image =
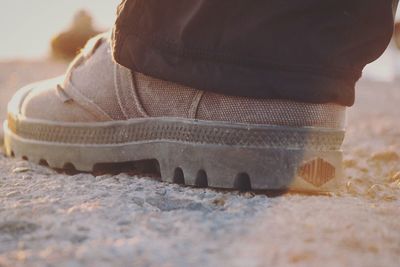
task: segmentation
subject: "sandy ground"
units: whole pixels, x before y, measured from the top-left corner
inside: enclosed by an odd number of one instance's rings
[[[347,137],[344,145],[345,157],[345,182],[340,192],[329,196],[284,195],[279,197],[189,188],[161,183],[153,179],[125,174],[96,176],[85,174],[67,176],[30,163],[0,156],[0,266],[221,266],[338,266],[383,267],[400,266],[400,111],[400,89],[397,83],[380,83],[364,80],[359,83],[357,104],[349,111]],[[4,118],[5,103],[14,89],[28,82],[62,73],[65,65],[46,62],[9,62],[0,64],[0,118]]]

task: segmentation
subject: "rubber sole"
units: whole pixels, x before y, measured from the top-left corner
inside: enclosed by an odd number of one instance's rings
[[[84,124],[70,123],[54,123],[24,119],[19,120],[10,116],[4,124],[5,134],[5,146],[7,155],[28,159],[36,163],[45,163],[54,168],[75,168],[76,170],[90,172],[99,164],[156,160],[159,165],[161,176],[163,181],[202,187],[248,190],[290,190],[314,192],[335,191],[342,176],[342,154],[340,147],[345,133],[340,130],[237,124],[170,118],[155,118],[113,122]]]

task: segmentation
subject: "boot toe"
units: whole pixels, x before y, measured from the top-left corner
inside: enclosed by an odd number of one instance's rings
[[[62,85],[63,77],[56,78],[28,85],[20,89],[13,97],[9,103],[8,108],[8,114],[15,118],[40,120],[56,122],[94,122],[99,120],[94,115],[90,113],[75,102],[62,92],[56,91],[60,83]]]

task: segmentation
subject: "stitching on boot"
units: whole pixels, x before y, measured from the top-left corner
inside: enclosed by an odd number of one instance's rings
[[[136,78],[135,73],[131,72],[130,79],[129,78],[130,84],[129,82],[130,88],[130,92],[132,93],[134,101],[134,106],[136,106],[139,113],[142,117],[149,117],[149,115],[143,106],[138,95],[137,88]]]
[[[123,114],[126,120],[127,119],[129,118],[129,112],[127,111],[122,103],[123,95],[121,98],[121,93],[123,89],[124,88],[121,88],[119,77],[118,65],[114,65],[114,89],[116,93],[118,105]]]
[[[199,89],[194,97],[193,96],[192,103],[188,112],[188,118],[196,119],[198,109],[202,98],[205,92]]]
[[[131,118],[144,117],[149,117],[148,115],[140,103],[139,98],[136,92],[136,88],[133,79],[134,79],[133,75],[130,70],[116,64],[114,68],[115,74],[115,81],[117,84],[117,96],[120,107],[127,119]]]
[[[69,102],[73,100],[65,91],[61,86],[60,84],[57,84],[56,89],[56,95],[60,98],[63,103]]]

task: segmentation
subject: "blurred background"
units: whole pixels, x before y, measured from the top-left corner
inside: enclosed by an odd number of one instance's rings
[[[67,29],[72,22],[74,17],[79,10],[86,10],[92,15],[94,22],[94,27],[98,29],[105,30],[111,28],[114,22],[117,4],[118,5],[121,0],[0,0],[0,36],[2,36],[0,44],[0,60],[29,59],[39,59],[49,55],[50,43],[52,37]]]

